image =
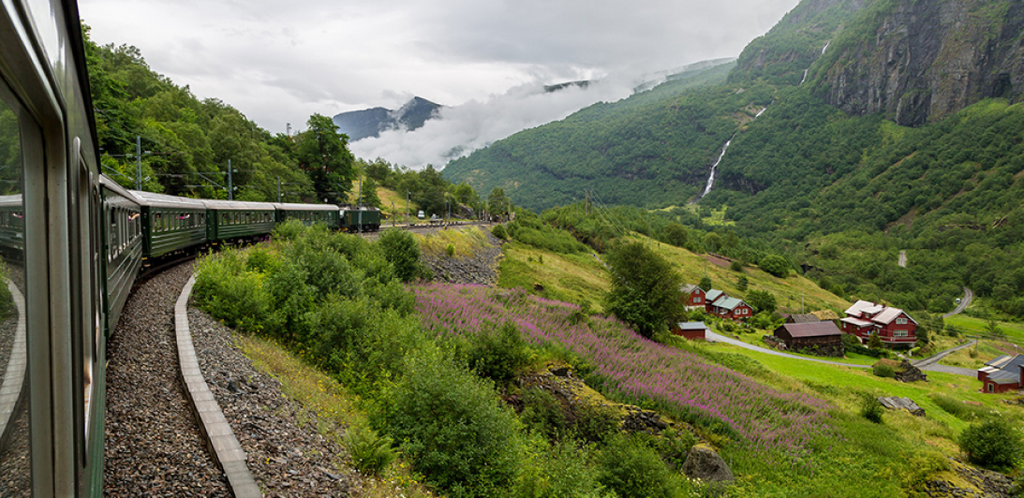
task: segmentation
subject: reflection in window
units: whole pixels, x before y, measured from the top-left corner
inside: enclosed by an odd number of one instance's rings
[[[30,477],[28,395],[29,385],[26,381],[27,373],[27,337],[25,325],[24,274],[21,269],[24,258],[24,205],[22,197],[22,177],[23,159],[18,114],[0,99],[0,218],[4,221],[0,226],[0,326],[0,437],[0,496],[28,496],[30,492]]]

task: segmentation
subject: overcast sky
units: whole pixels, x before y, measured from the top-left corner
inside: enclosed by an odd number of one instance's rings
[[[474,138],[480,145],[522,128],[561,118],[578,108],[600,100],[614,100],[629,95],[627,90],[640,76],[704,60],[737,56],[749,41],[770,29],[799,0],[340,0],[79,0],[81,18],[92,27],[92,39],[99,43],[131,44],[139,47],[151,68],[180,85],[188,85],[198,98],[219,98],[271,132],[283,133],[288,122],[294,132],[305,128],[305,122],[312,113],[327,115],[379,106],[395,109],[415,95],[452,108],[449,113],[508,111],[518,108],[513,102],[541,85],[583,79],[606,78],[617,86],[560,98],[556,106],[535,101],[519,113],[535,108],[539,114],[517,123],[487,124],[477,115],[461,128],[504,129]],[[408,154],[415,144],[392,141],[361,152],[353,147],[357,155],[401,149]],[[413,166],[438,157],[400,159]],[[421,136],[417,144],[432,141]]]

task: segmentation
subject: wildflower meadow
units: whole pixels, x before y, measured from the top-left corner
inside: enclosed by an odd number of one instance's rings
[[[712,425],[721,424],[746,447],[754,450],[781,451],[793,457],[805,456],[814,437],[834,434],[825,402],[807,395],[779,392],[746,376],[708,362],[694,354],[644,339],[617,319],[595,316],[585,320],[573,320],[572,315],[579,310],[579,306],[532,296],[521,290],[498,290],[482,286],[434,284],[412,286],[423,327],[441,335],[479,334],[501,323],[510,322],[517,326],[526,340],[537,346],[553,342],[561,345],[591,365],[603,385],[593,386],[603,391],[634,402],[660,405],[690,420]]]

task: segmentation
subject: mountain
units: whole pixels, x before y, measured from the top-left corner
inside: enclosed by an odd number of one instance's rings
[[[699,200],[701,208],[723,208],[733,231],[787,246],[790,259],[822,279],[822,285],[839,287],[864,299],[886,300],[911,310],[943,311],[966,284],[1008,316],[1024,316],[1024,270],[1004,271],[1024,267],[1024,31],[1024,6],[1012,0],[805,0],[768,33],[750,43],[735,64],[694,74],[702,82],[672,81],[619,102],[592,106],[555,123],[522,132],[448,164],[443,174],[454,181],[467,181],[483,193],[500,186],[517,203],[537,211],[583,198],[585,188],[602,203],[669,209]],[[905,248],[916,263],[898,268],[895,254]],[[701,196],[713,168],[716,172],[710,193]]]
[[[333,121],[339,128],[340,132],[349,136],[350,141],[356,141],[369,137],[378,137],[382,131],[393,129],[415,130],[423,126],[427,120],[434,118],[442,106],[419,97],[415,97],[396,110],[391,110],[381,107],[341,113],[333,117]]]

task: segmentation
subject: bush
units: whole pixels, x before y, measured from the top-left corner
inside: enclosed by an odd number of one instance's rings
[[[196,266],[196,282],[193,292],[194,300],[214,317],[224,321],[228,326],[247,332],[257,332],[262,330],[271,309],[271,297],[263,285],[264,277],[260,274],[246,269],[246,262],[240,250],[231,249],[200,259]]]
[[[492,234],[497,238],[504,240],[508,240],[508,235],[503,225],[500,224],[495,226],[491,229]]]
[[[418,279],[428,279],[429,270],[420,262],[420,249],[412,234],[403,230],[388,230],[381,235],[376,243],[380,249],[385,259],[393,265],[396,277],[405,283]]]
[[[965,453],[971,462],[987,467],[998,468],[1013,467],[1024,454],[1024,448],[1019,431],[1002,418],[994,418],[979,424],[972,424],[962,432],[958,440],[961,451]]]
[[[576,421],[575,430],[577,437],[583,440],[593,442],[602,442],[618,432],[619,425],[619,421],[615,414],[610,409],[600,405],[582,404],[577,407],[576,414]]]
[[[739,291],[744,292],[747,290],[749,283],[748,277],[745,275],[741,275],[737,281],[737,287]]]
[[[767,255],[761,259],[759,266],[768,273],[780,278],[785,278],[789,272],[790,266],[786,259],[777,255]]]
[[[492,384],[460,366],[435,346],[426,345],[407,355],[404,374],[394,387],[385,403],[385,420],[391,436],[402,442],[401,448],[411,459],[415,470],[426,475],[428,480],[452,497],[497,496],[514,481],[519,467],[523,445],[522,427],[513,412],[501,402]]]
[[[861,407],[861,415],[870,421],[879,424],[883,422],[883,416],[885,409],[872,394],[866,394],[862,394]]]
[[[886,378],[895,378],[895,370],[892,365],[886,363],[878,362],[872,366],[872,371],[875,376]]]
[[[446,255],[450,258],[454,256],[455,252],[455,248],[453,244],[450,243],[446,246],[445,251]]]
[[[535,438],[531,443],[530,459],[525,463],[523,471],[511,494],[514,498],[598,498],[607,496],[597,479],[597,471],[588,463],[588,447],[578,448],[573,440],[569,440],[549,446],[544,440]]]
[[[352,459],[355,467],[361,472],[372,475],[380,475],[382,471],[396,459],[397,455],[391,445],[393,441],[388,437],[381,437],[371,428],[361,424],[356,424],[349,427],[344,436],[344,445]]]
[[[524,391],[523,396],[524,408],[519,418],[532,433],[542,435],[551,440],[561,439],[565,435],[567,428],[567,423],[563,407],[554,395],[546,390],[537,388],[532,388]]]
[[[473,336],[469,338],[469,346],[466,357],[468,366],[479,375],[490,379],[500,384],[507,384],[516,378],[519,369],[527,365],[531,359],[530,350],[527,344],[522,338],[520,332],[512,322],[506,322],[490,333]]]
[[[621,497],[640,497],[655,498],[676,496],[679,488],[678,483],[656,451],[635,436],[619,435],[610,439],[597,458],[599,470],[598,481]]]
[[[741,262],[737,260],[735,260],[731,262],[730,266],[730,270],[737,272],[742,272],[743,270],[743,266]]]

